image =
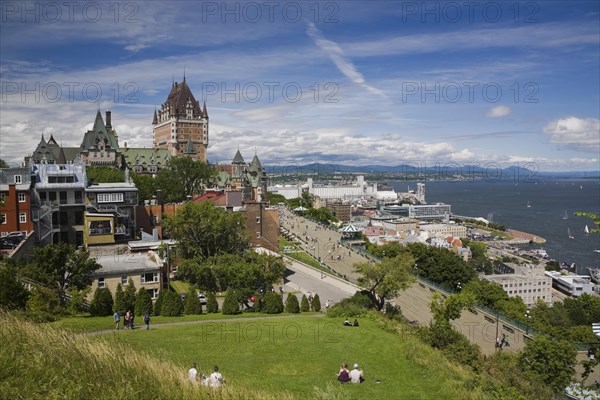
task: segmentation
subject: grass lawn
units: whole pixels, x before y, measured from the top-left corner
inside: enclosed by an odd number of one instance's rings
[[[91,332],[111,329],[115,327],[114,323],[113,316],[98,317],[94,317],[87,315],[80,315],[82,316],[68,317],[52,323],[53,325],[76,332]],[[176,317],[162,316],[151,316],[151,326],[168,323],[192,321],[213,320],[243,318],[252,318],[269,316],[268,314],[258,313],[245,313],[237,315],[224,315],[219,312],[215,314],[189,315],[184,315]],[[144,326],[143,321],[143,317],[137,316],[134,324],[138,327]],[[123,329],[123,317],[121,317],[121,329]],[[279,315],[292,315],[284,313]],[[314,313],[305,313],[309,315]]]
[[[417,354],[417,340],[411,336],[403,337],[384,331],[374,321],[363,319],[360,327],[343,327],[341,319],[321,318],[308,315],[301,315],[294,318],[274,318],[251,321],[228,320],[177,326],[165,326],[157,329],[121,332],[95,338],[120,345],[125,344],[159,359],[172,362],[181,368],[181,374],[185,374],[192,363],[197,362],[202,373],[209,373],[214,365],[218,365],[225,379],[230,382],[274,392],[284,390],[305,398],[314,398],[314,386],[325,390],[329,384],[342,393],[338,398],[349,399],[416,399],[465,398],[463,377],[459,378],[456,373],[446,372],[441,362],[431,358],[431,354]],[[335,379],[341,363],[348,363],[351,369],[355,362],[359,363],[366,377],[366,383],[341,385]]]

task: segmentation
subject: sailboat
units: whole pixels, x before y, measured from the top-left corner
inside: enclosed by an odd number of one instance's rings
[[[587,224],[584,229],[585,234],[589,234],[589,229]]]
[[[529,201],[528,200],[527,207],[527,208],[531,208],[531,205]]]
[[[568,218],[568,216],[566,211],[565,209],[564,216],[562,218],[563,220],[567,220]]]
[[[574,237],[571,233],[570,228],[568,228],[568,235],[569,239],[574,239]]]

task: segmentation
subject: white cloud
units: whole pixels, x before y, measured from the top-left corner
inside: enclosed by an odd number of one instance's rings
[[[499,106],[492,107],[488,112],[486,115],[489,117],[495,118],[502,117],[509,115],[512,111],[510,107],[503,105],[497,105]]]
[[[328,54],[331,59],[340,71],[343,74],[354,83],[359,85],[371,92],[385,97],[384,91],[367,84],[363,76],[356,68],[352,62],[345,58],[342,50],[338,44],[325,38],[320,30],[316,27],[314,23],[310,22],[308,24],[307,33],[313,40],[318,47]]]
[[[544,133],[549,134],[551,143],[559,144],[578,151],[593,152],[597,153],[600,152],[600,120],[592,118],[580,118],[572,116],[552,121],[543,128]]]

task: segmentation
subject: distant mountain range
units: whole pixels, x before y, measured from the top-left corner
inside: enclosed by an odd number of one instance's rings
[[[461,165],[457,163],[452,163],[429,166],[425,164],[403,164],[395,166],[373,165],[356,166],[342,165],[331,163],[312,163],[301,165],[297,164],[275,165],[264,165],[268,174],[283,174],[287,175],[298,174],[308,174],[325,175],[339,173],[374,175],[397,175],[403,177],[413,177],[417,179],[427,179],[459,177],[481,179],[487,178],[496,180],[501,179],[513,180],[517,177],[522,179],[543,177],[548,178],[600,178],[600,171],[574,171],[564,172],[538,171],[516,166],[504,168],[492,163],[486,168],[475,165]]]

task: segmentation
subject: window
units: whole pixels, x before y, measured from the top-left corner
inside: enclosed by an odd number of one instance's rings
[[[121,285],[127,285],[128,283],[128,278],[125,274],[124,276],[121,276]]]
[[[15,184],[21,184],[22,182],[22,176],[20,175],[15,175],[14,178]]]
[[[25,213],[19,213],[19,222],[22,223],[26,223],[27,221],[27,214]]]
[[[89,234],[92,235],[102,235],[111,234],[111,229],[112,221],[110,220],[105,220],[101,221],[90,221],[89,224]]]
[[[153,300],[158,298],[158,289],[149,289],[148,291],[150,295]]]
[[[256,223],[259,224],[261,223],[260,218],[261,217],[256,217]]]
[[[0,214],[0,224],[6,224],[7,222],[7,215],[5,214]]]
[[[156,272],[152,273],[146,273],[141,275],[141,282],[142,284],[151,283],[155,283],[159,282],[158,277],[158,273]]]
[[[18,193],[18,202],[25,202],[26,200],[26,193]]]
[[[97,202],[100,203],[106,203],[123,202],[123,193],[108,193],[104,194],[98,194],[97,197]]]
[[[105,278],[103,277],[99,277],[98,280],[98,288],[105,288]]]
[[[261,235],[260,232],[256,232],[256,238],[259,239],[260,239]]]

